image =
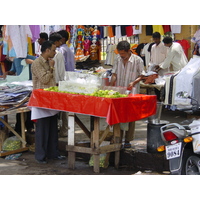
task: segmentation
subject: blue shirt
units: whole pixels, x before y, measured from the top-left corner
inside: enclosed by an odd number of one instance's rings
[[[21,61],[24,59],[28,59],[35,60],[36,58],[35,56],[27,55],[27,57],[25,58],[14,58],[10,71],[14,72],[15,73],[17,74],[15,75],[20,75],[22,71],[23,67],[23,64],[22,66]],[[30,67],[31,67],[31,64],[29,64],[29,74],[30,80],[32,79]]]
[[[75,65],[75,60],[73,52],[71,51],[69,47],[65,44],[61,45],[58,49],[60,53],[61,52],[63,55],[65,59],[65,70],[68,71],[74,71]]]

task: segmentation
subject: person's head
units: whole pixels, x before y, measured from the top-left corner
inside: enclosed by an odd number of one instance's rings
[[[49,40],[53,42],[56,46],[56,47],[60,47],[60,46],[62,43],[61,39],[62,41],[62,36],[59,34],[55,32],[51,34],[50,35]]]
[[[48,40],[48,34],[44,32],[42,32],[39,34],[40,38],[39,37],[38,42],[41,46],[42,44],[42,43]]]
[[[61,30],[56,33],[60,34],[62,37],[62,44],[64,44],[68,41],[69,37],[69,33],[65,30]]]
[[[166,47],[170,47],[172,44],[172,38],[168,36],[166,36],[163,40],[163,42]]]
[[[161,36],[159,32],[154,32],[152,35],[153,41],[157,44],[159,44],[161,39]]]
[[[43,57],[47,58],[45,59],[52,58],[55,56],[56,52],[55,49],[56,51],[56,45],[51,41],[45,41],[41,46],[41,50]]]
[[[124,60],[129,58],[131,54],[130,47],[130,43],[129,43],[126,41],[122,41],[118,43],[117,46],[117,50],[121,58]]]

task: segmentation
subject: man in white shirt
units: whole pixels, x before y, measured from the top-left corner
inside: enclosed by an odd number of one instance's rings
[[[186,56],[181,45],[179,43],[173,42],[172,43],[172,38],[167,36],[163,40],[165,46],[168,47],[168,51],[167,56],[162,64],[157,67],[156,70],[157,72],[162,69],[165,69],[170,68],[171,64],[172,66],[172,70],[169,71],[174,72],[176,72],[180,70],[185,66],[187,65],[188,61]]]
[[[159,66],[162,65],[162,64],[165,59],[167,55],[167,46],[166,48],[163,42],[161,42],[161,36],[159,32],[154,32],[152,36],[155,43],[152,47],[151,49],[150,56],[151,54],[150,58],[150,61],[148,69],[148,71],[152,71],[153,70]],[[166,69],[164,70],[160,70],[158,74],[161,75],[162,75],[168,70]]]
[[[56,54],[53,59],[55,62],[55,66],[54,64],[55,70],[55,74],[56,84],[60,83],[59,82],[59,81],[63,81],[64,80],[65,72],[65,65],[64,61],[65,61],[63,54],[61,53],[57,50],[56,49]],[[56,33],[52,33],[49,38],[50,42],[51,41],[55,44],[57,48],[61,46],[62,42],[61,43],[62,37],[60,34]]]

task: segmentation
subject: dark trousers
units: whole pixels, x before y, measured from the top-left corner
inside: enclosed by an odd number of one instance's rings
[[[58,118],[57,115],[52,116],[48,117],[37,119],[36,125],[35,138],[35,158],[38,160],[43,160],[47,158],[54,158],[58,156],[59,156],[58,147],[58,128],[57,123]]]

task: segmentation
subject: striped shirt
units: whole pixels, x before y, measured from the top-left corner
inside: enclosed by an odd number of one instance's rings
[[[132,54],[131,55],[128,61],[124,67],[123,61],[120,56],[117,56],[117,57],[113,66],[112,73],[115,73],[117,76],[116,86],[128,87],[129,83],[130,83],[134,81],[141,75],[143,70],[144,70],[144,65],[143,61],[139,56]],[[136,89],[136,93],[139,93],[139,83],[135,85]]]
[[[55,77],[54,73],[51,73],[50,70],[50,66],[48,61],[46,60],[40,55],[37,59],[34,60],[31,66],[32,77],[33,83],[33,89],[40,89],[47,88],[52,86],[56,86]]]

